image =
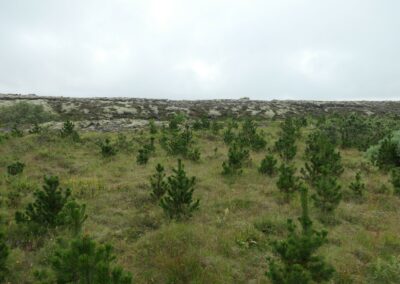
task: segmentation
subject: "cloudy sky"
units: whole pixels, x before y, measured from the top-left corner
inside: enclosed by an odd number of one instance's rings
[[[183,99],[233,98],[248,97],[255,99],[314,99],[321,100],[364,99],[369,100],[400,99],[400,0],[390,0],[190,0],[0,0],[0,93],[35,93],[39,95],[85,96],[117,96]]]

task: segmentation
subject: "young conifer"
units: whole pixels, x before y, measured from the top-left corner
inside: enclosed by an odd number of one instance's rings
[[[60,131],[60,133],[61,137],[66,138],[70,138],[74,141],[78,141],[79,139],[79,135],[77,131],[76,132],[74,123],[68,120],[64,122],[63,127]]]
[[[136,160],[137,164],[142,165],[148,164],[147,163],[150,157],[150,153],[148,149],[144,147],[143,148],[138,150],[138,154],[136,158]]]
[[[299,135],[299,130],[296,126],[292,118],[288,117],[281,125],[281,130],[279,139],[275,142],[275,148],[278,152],[280,156],[283,160],[287,162],[292,160],[295,156],[297,152],[296,140]]]
[[[229,147],[228,156],[228,161],[224,161],[222,165],[223,169],[223,170],[222,174],[226,175],[241,174],[242,172],[242,168],[244,164],[249,158],[249,150],[241,146],[236,143],[234,143]]]
[[[116,155],[117,151],[117,149],[111,143],[109,138],[106,138],[105,141],[100,144],[101,152],[102,156],[106,158],[106,157],[110,157]]]
[[[337,184],[337,179],[333,176],[321,176],[316,182],[315,187],[316,193],[311,196],[314,201],[315,206],[325,213],[329,213],[334,211],[338,206],[342,198],[341,186]]]
[[[328,136],[324,132],[318,131],[311,134],[310,135],[307,142],[307,146],[305,152],[306,160],[305,167],[302,171],[304,178],[311,183],[309,184],[315,185],[315,182],[322,176],[330,176],[339,177],[343,171],[343,168],[341,162],[341,157],[339,152],[335,150],[335,146],[331,142]]]
[[[3,283],[8,272],[7,261],[9,253],[9,249],[6,243],[5,238],[4,232],[0,229],[0,283]]]
[[[334,271],[333,267],[326,263],[323,257],[315,254],[318,249],[327,242],[327,231],[314,231],[312,222],[309,216],[308,207],[308,190],[304,185],[300,185],[302,212],[302,216],[298,219],[302,229],[299,233],[296,225],[290,218],[287,223],[288,235],[285,240],[275,241],[272,244],[273,251],[280,260],[271,259],[267,259],[269,263],[269,269],[266,274],[272,283],[277,284],[294,284],[321,283],[330,280],[333,276]]]
[[[284,193],[286,202],[289,202],[292,195],[298,190],[299,182],[299,178],[295,176],[296,169],[292,166],[290,165],[282,164],[279,169],[279,177],[277,182],[277,186],[282,193]]]
[[[178,167],[175,169],[173,169],[173,175],[168,178],[168,186],[166,194],[161,200],[160,205],[164,210],[167,215],[172,219],[182,220],[185,217],[190,217],[193,211],[199,209],[199,200],[193,201],[193,195],[194,187],[196,183],[195,177],[188,178],[184,169],[184,165],[182,163],[180,159],[178,159]]]
[[[267,154],[263,160],[262,160],[259,168],[258,169],[259,173],[264,174],[271,176],[276,173],[277,167],[277,161],[272,154]]]
[[[70,189],[66,189],[64,190],[59,188],[59,180],[57,176],[45,176],[44,181],[45,183],[42,190],[38,190],[34,192],[35,200],[34,202],[28,204],[24,213],[18,211],[15,216],[17,223],[25,222],[28,223],[34,223],[46,227],[53,227],[65,224],[65,219],[61,213],[64,207],[69,200],[71,193]]]
[[[394,190],[394,194],[399,195],[400,195],[400,168],[393,168],[391,172],[391,182]]]
[[[356,179],[352,182],[351,182],[349,187],[353,194],[355,196],[359,198],[363,197],[365,189],[365,185],[362,181],[361,176],[361,172],[357,172],[355,178]]]
[[[17,175],[22,173],[25,167],[25,164],[21,162],[17,161],[7,166],[7,173],[10,175]]]
[[[166,175],[164,169],[164,168],[161,164],[157,164],[156,168],[156,172],[152,177],[151,175],[150,180],[151,190],[152,188],[151,196],[154,200],[158,200],[162,197],[163,197],[167,189],[168,185],[169,184],[165,181],[165,177]]]
[[[88,236],[79,236],[72,240],[66,247],[60,246],[55,252],[54,256],[51,260],[51,265],[55,275],[57,283],[76,283],[99,284],[128,284],[132,283],[132,277],[130,273],[123,271],[121,267],[113,265],[116,256],[114,255],[112,246],[108,244],[104,245],[99,245]]]

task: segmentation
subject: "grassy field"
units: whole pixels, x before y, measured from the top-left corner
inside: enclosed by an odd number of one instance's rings
[[[84,226],[84,232],[100,242],[110,242],[118,255],[117,262],[125,269],[133,273],[134,283],[269,283],[265,273],[268,267],[266,257],[271,255],[270,240],[285,238],[287,217],[295,219],[300,215],[300,201],[297,194],[290,204],[285,203],[276,185],[277,176],[271,178],[260,174],[257,169],[267,151],[251,152],[251,159],[241,175],[234,177],[223,177],[221,164],[226,158],[228,149],[222,139],[222,135],[215,135],[209,130],[194,132],[201,154],[200,161],[183,160],[187,174],[198,178],[194,194],[200,201],[200,209],[194,213],[191,219],[177,223],[168,219],[159,205],[150,199],[149,179],[158,162],[165,166],[168,176],[177,163],[177,157],[168,155],[156,142],[156,151],[146,165],[136,165],[136,155],[141,144],[149,138],[147,129],[140,131],[123,133],[134,142],[132,149],[127,149],[110,158],[103,158],[95,141],[109,137],[115,142],[118,133],[81,133],[81,142],[75,143],[56,136],[32,134],[3,141],[0,145],[0,167],[2,171],[0,182],[1,211],[7,232],[7,241],[11,248],[9,260],[10,276],[6,279],[11,283],[37,283],[33,275],[36,270],[47,269],[49,260],[59,237],[65,237],[69,233],[59,229],[37,238],[30,238],[14,221],[15,211],[23,209],[32,199],[32,191],[41,187],[44,173],[60,176],[61,186],[71,188],[73,195],[79,202],[87,205],[88,218]],[[329,242],[318,251],[336,268],[334,283],[380,283],[374,275],[380,262],[384,262],[392,256],[400,256],[400,233],[399,218],[400,198],[393,195],[388,175],[380,171],[364,158],[364,153],[354,149],[341,150],[344,172],[339,179],[344,193],[344,198],[337,209],[334,221],[328,224],[321,222],[319,211],[311,206],[311,215],[316,228],[327,228]],[[365,199],[361,202],[349,197],[348,187],[359,169],[367,188]],[[260,123],[268,143],[267,147],[273,147],[279,131],[279,121],[265,121]],[[294,163],[299,171],[304,163],[305,140],[313,125],[303,129]],[[7,176],[6,166],[18,159],[26,165],[23,175]],[[12,192],[19,192],[21,196],[12,196]]]

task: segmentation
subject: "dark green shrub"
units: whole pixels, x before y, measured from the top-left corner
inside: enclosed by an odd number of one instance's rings
[[[235,140],[236,136],[234,132],[233,133],[233,129],[232,127],[228,127],[224,132],[223,135],[223,139],[225,144],[229,145]]]
[[[150,157],[150,152],[145,148],[141,148],[143,149],[139,149],[138,152],[136,159],[137,164],[142,165],[148,164],[147,163]]]
[[[301,186],[301,193],[302,215],[299,219],[302,228],[301,232],[297,232],[297,226],[290,218],[287,223],[288,235],[285,240],[277,241],[272,242],[272,248],[279,260],[268,258],[269,268],[266,274],[272,283],[281,284],[287,284],[294,283],[298,284],[313,283],[321,283],[329,280],[333,277],[334,271],[333,267],[326,263],[321,255],[315,255],[318,249],[327,242],[327,231],[314,231],[308,212],[308,201],[307,188]]]
[[[290,165],[282,164],[279,169],[279,177],[277,182],[277,186],[279,190],[283,193],[284,193],[286,202],[289,202],[291,197],[293,193],[297,191],[299,187],[299,178],[295,176],[296,169],[292,166]]]
[[[238,135],[236,139],[239,144],[244,147],[249,147],[253,150],[258,151],[264,149],[266,146],[266,141],[263,136],[263,132],[259,133],[257,131],[257,127],[254,121],[250,119],[246,119],[243,124],[241,130]]]
[[[193,211],[199,209],[199,200],[193,201],[193,195],[194,187],[196,183],[195,177],[188,178],[184,169],[184,167],[180,159],[178,159],[178,168],[173,170],[173,175],[168,177],[168,186],[166,194],[161,200],[160,205],[163,209],[167,216],[173,219],[181,220],[183,218],[191,216]]]
[[[9,249],[6,243],[5,238],[3,231],[0,230],[0,283],[3,283],[5,280],[6,275],[8,274],[7,261],[9,253]]]
[[[322,212],[327,213],[333,212],[338,206],[342,198],[342,194],[340,185],[338,185],[335,176],[321,176],[316,182],[315,187],[316,193],[311,196],[314,201],[314,205],[322,211]]]
[[[156,149],[155,146],[155,139],[154,137],[150,137],[150,139],[149,143],[146,144],[142,147],[145,149],[150,153],[154,153]]]
[[[223,169],[223,170],[222,174],[227,175],[239,174],[242,172],[242,168],[244,164],[249,158],[249,151],[241,146],[235,143],[229,147],[228,156],[228,161],[224,161],[222,165]]]
[[[339,177],[343,171],[343,168],[341,162],[341,156],[339,152],[335,150],[335,146],[330,141],[330,140],[325,133],[318,131],[309,135],[307,142],[305,153],[306,162],[305,164],[305,168],[301,170],[304,178],[310,182],[313,186],[317,180],[322,176],[330,176]]]
[[[357,172],[354,181],[350,183],[349,187],[354,196],[358,197],[359,198],[363,197],[365,189],[365,185],[362,181],[361,176],[361,172]]]
[[[71,192],[68,188],[64,190],[59,188],[59,179],[55,176],[45,176],[44,179],[45,183],[42,190],[38,190],[34,192],[35,201],[33,203],[29,203],[26,208],[24,213],[17,211],[15,216],[17,223],[34,223],[43,227],[55,227],[59,225],[64,225],[66,221],[63,214],[60,214],[69,200]]]
[[[149,130],[150,134],[154,135],[155,134],[158,132],[157,126],[156,125],[154,119],[150,119],[152,120],[149,120]]]
[[[25,165],[25,164],[18,161],[7,166],[7,173],[10,175],[17,175],[22,173],[24,169]]]
[[[105,141],[100,143],[101,153],[103,157],[110,157],[116,155],[117,151],[117,150],[114,145],[112,145],[109,138],[106,138]]]
[[[281,124],[281,128],[280,135],[278,139],[275,144],[275,148],[278,152],[280,156],[283,160],[288,161],[292,160],[295,156],[297,151],[296,140],[299,135],[299,130],[296,126],[291,118],[289,117]]]
[[[400,168],[393,168],[391,172],[391,181],[394,191],[394,192],[396,195],[400,195]]]
[[[112,246],[108,244],[104,245],[99,245],[88,236],[79,236],[79,237],[71,241],[69,245],[66,247],[61,246],[55,251],[54,256],[51,260],[51,266],[55,275],[57,283],[76,283],[99,284],[125,284],[132,283],[132,277],[130,273],[123,271],[121,267],[113,265],[116,256],[114,255]]]
[[[262,160],[259,168],[258,169],[259,173],[264,174],[271,176],[276,172],[277,168],[277,161],[272,154],[267,154],[263,160]]]
[[[400,159],[399,146],[400,144],[395,141],[392,139],[393,135],[390,135],[382,141],[378,150],[376,160],[375,162],[377,166],[381,169],[391,169],[389,168],[400,166]]]
[[[64,225],[66,225],[71,229],[72,233],[76,236],[80,234],[82,229],[83,224],[86,220],[88,217],[86,214],[86,205],[84,204],[81,205],[76,202],[73,200],[67,203],[64,207],[61,213],[61,218],[59,219],[63,220]]]
[[[12,105],[0,108],[0,122],[6,125],[10,125],[15,124],[19,125],[37,123],[41,123],[53,120],[55,117],[54,115],[46,111],[42,105],[38,105],[32,104],[25,102],[18,102]]]
[[[60,129],[60,134],[62,138],[69,138],[73,140],[74,141],[79,141],[80,138],[78,133],[75,129],[75,127],[74,123],[68,120],[66,121],[65,121],[61,130]]]
[[[164,171],[164,167],[160,164],[157,164],[156,169],[156,173],[152,176],[150,178],[150,183],[152,191],[150,195],[154,200],[158,200],[162,197],[163,197],[167,189],[168,185],[166,181],[165,182],[165,177],[166,175]]]

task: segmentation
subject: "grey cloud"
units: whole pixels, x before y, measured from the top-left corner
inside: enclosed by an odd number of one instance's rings
[[[87,96],[125,96],[182,99],[235,98],[246,96],[256,99],[310,99],[327,100],[360,99],[379,100],[400,98],[400,61],[398,53],[400,42],[398,34],[400,2],[393,0],[380,1],[356,0],[322,1],[300,0],[211,0],[195,1],[173,0],[117,0],[113,1],[41,0],[5,0],[0,2],[0,92],[35,93],[42,95]]]

